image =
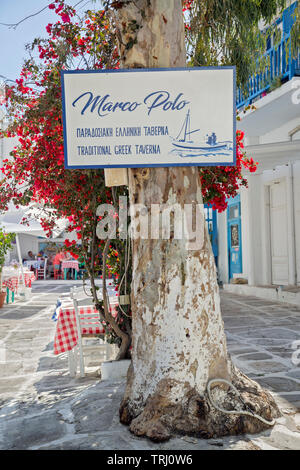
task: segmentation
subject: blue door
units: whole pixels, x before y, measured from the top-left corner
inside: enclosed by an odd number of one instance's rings
[[[205,205],[205,216],[208,228],[208,231],[211,243],[212,249],[215,259],[216,266],[218,267],[218,240],[217,219],[217,211],[213,210],[211,207],[206,204]]]
[[[228,225],[228,245],[229,267],[229,279],[233,278],[233,274],[238,273],[242,273],[242,250],[241,227],[241,212],[240,195],[237,195],[236,197],[229,200],[228,203],[227,215]]]

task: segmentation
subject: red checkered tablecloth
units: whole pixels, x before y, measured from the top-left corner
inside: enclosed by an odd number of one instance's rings
[[[31,287],[31,283],[36,280],[35,274],[32,272],[27,272],[25,273],[24,274],[25,286],[27,287]],[[22,280],[22,275],[20,275],[19,279]]]
[[[22,279],[22,275],[20,274],[18,278],[18,276],[14,276],[3,281],[3,285],[7,287],[10,291],[17,292],[19,283]],[[35,276],[33,272],[27,272],[29,273],[24,273],[24,279],[26,288],[27,287],[31,287],[31,283],[35,280]]]
[[[58,317],[54,341],[54,354],[56,355],[73,349],[77,345],[78,337],[76,322],[75,309],[71,306],[67,307],[61,307],[58,311]],[[103,334],[105,331],[103,326],[100,322],[98,310],[91,306],[86,306],[82,307],[79,307],[79,316],[83,314],[90,314],[90,317],[85,316],[84,321],[86,324],[90,319],[91,323],[91,327],[86,325],[81,330],[81,334]],[[112,305],[112,313],[114,317],[117,314],[116,305]]]
[[[79,271],[79,265],[78,261],[74,260],[63,260],[61,266],[62,270],[65,269],[73,268],[74,269],[77,271]]]
[[[17,292],[18,288],[18,286],[19,282],[18,277],[12,277],[3,281],[3,285],[7,287],[10,291]]]

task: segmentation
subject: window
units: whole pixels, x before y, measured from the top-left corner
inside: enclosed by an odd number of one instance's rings
[[[231,225],[230,229],[231,231],[231,247],[239,247],[239,228],[238,224],[234,224],[236,225]]]
[[[234,205],[233,205],[229,207],[229,219],[234,219],[239,217],[239,208],[238,204]]]

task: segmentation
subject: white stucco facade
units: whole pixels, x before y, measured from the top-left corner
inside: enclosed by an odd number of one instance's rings
[[[242,272],[233,276],[245,278],[250,286],[272,285],[279,286],[300,286],[300,76],[294,78],[255,103],[256,108],[243,115],[237,127],[245,132],[245,141],[247,154],[259,163],[256,173],[247,173],[248,188],[240,191],[242,258]],[[228,283],[230,277],[227,233],[228,213],[218,216],[219,250],[219,279],[224,283]]]

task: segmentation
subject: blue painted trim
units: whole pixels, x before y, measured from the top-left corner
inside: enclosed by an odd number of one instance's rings
[[[195,166],[205,167],[206,166],[236,166],[236,152],[233,152],[233,162],[228,163],[224,162],[205,163],[159,164],[152,164],[144,165],[146,164],[114,165],[68,165],[68,158],[67,160],[68,150],[66,128],[65,101],[65,88],[64,75],[71,74],[78,74],[101,73],[107,74],[112,73],[121,73],[128,72],[132,73],[147,72],[182,71],[188,71],[190,72],[198,70],[222,70],[227,69],[233,71],[233,149],[236,149],[236,66],[211,66],[207,67],[190,67],[168,68],[152,68],[130,69],[117,69],[77,70],[61,70],[62,105],[63,123],[64,155],[65,169],[74,169],[121,168],[170,167],[176,166],[180,167]]]
[[[228,204],[227,213],[227,242],[228,264],[228,275],[229,279],[233,278],[233,274],[230,253],[231,255],[231,231],[230,229],[231,225],[238,225],[239,241],[240,241],[239,248],[239,261],[241,272],[243,272],[243,257],[242,234],[242,228],[241,209],[241,205],[240,194],[237,194],[236,196],[227,200]],[[237,205],[239,210],[239,214],[237,218],[229,219],[229,211],[230,207]]]
[[[211,205],[209,204],[204,204],[204,206],[207,211],[207,214],[206,221],[208,225],[211,221],[212,223],[212,232],[208,231],[212,236],[212,240],[211,242],[213,253],[215,258],[216,266],[218,266],[218,233],[217,214],[217,210],[213,209]],[[209,216],[210,212],[208,211],[211,211],[212,217]]]
[[[240,202],[240,195],[239,192],[236,196],[228,198],[227,200],[228,206],[230,206],[236,204]]]
[[[227,69],[231,69],[235,70],[237,66],[214,66],[192,67],[185,67],[163,68],[144,68],[122,69],[94,69],[86,70],[82,69],[82,70],[78,69],[74,70],[61,70],[61,75],[67,74],[86,73],[119,73],[128,72],[132,73],[149,72],[173,71],[185,71],[208,70],[214,70],[218,69],[220,70]]]
[[[63,125],[63,137],[64,157],[64,164],[65,168],[69,168],[68,163],[67,155],[68,155],[67,141],[66,128],[66,124],[65,105],[65,86],[64,77],[65,71],[61,71],[61,80],[62,100],[62,105]]]
[[[66,169],[90,169],[94,168],[95,169],[100,168],[104,169],[117,168],[135,168],[168,167],[176,167],[199,166],[231,166],[235,165],[231,162],[232,163],[228,163],[224,162],[226,163],[214,163],[216,164],[208,163],[201,163],[197,164],[195,163],[184,163],[164,164],[166,163],[158,164],[140,164],[124,165],[126,164],[120,165],[111,165],[107,166],[101,165],[91,165],[71,166],[65,166]]]

